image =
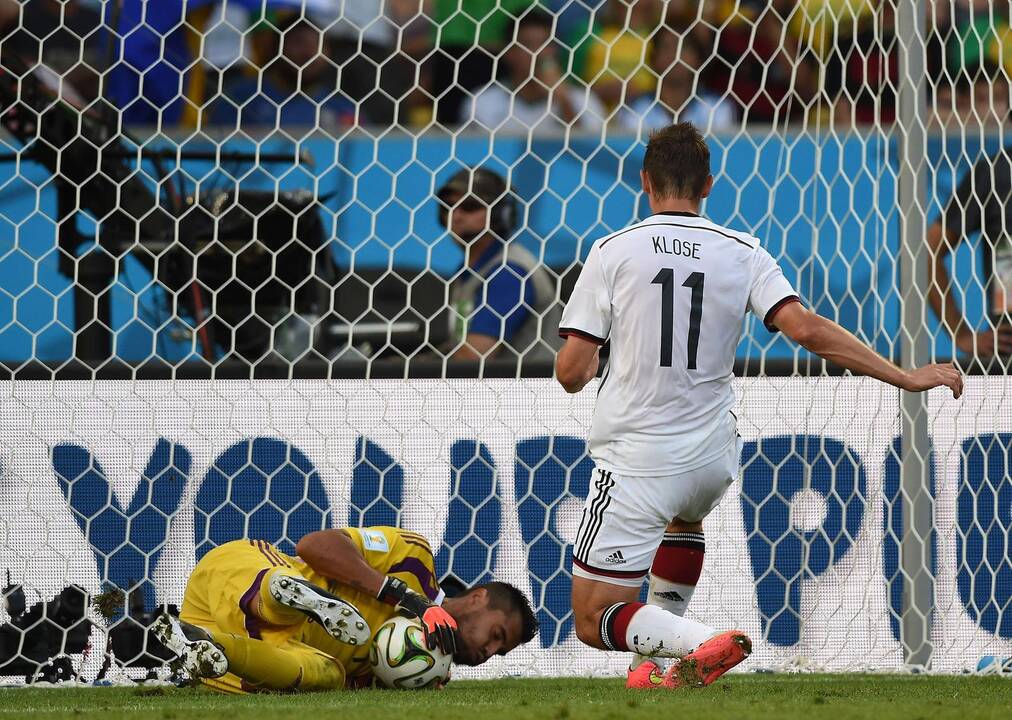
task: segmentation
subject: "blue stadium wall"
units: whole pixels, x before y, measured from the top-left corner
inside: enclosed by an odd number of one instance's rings
[[[518,239],[560,270],[586,254],[593,239],[646,214],[636,194],[644,144],[630,137],[542,139],[392,135],[378,139],[357,133],[338,141],[310,136],[298,145],[311,164],[268,163],[258,167],[233,163],[183,162],[192,190],[228,187],[240,176],[245,188],[315,189],[325,200],[325,223],[334,236],[333,253],[338,266],[364,268],[424,268],[430,256],[430,269],[447,277],[459,267],[462,255],[437,224],[433,191],[462,164],[484,164],[502,171],[509,167],[516,192],[526,205],[526,228]],[[779,136],[745,135],[711,140],[712,166],[718,181],[704,211],[712,220],[758,234],[807,302],[889,352],[899,323],[897,295],[898,212],[895,203],[896,143],[873,136],[813,137],[810,133]],[[3,219],[0,223],[0,360],[61,360],[71,356],[73,302],[70,281],[57,273],[55,190],[47,171],[31,163],[0,165]],[[144,360],[154,349],[173,362],[185,358],[186,348],[163,331],[155,344],[150,328],[168,320],[160,290],[149,287],[150,276],[129,256],[112,296],[116,354],[126,360]],[[937,216],[939,203],[982,151],[997,148],[997,139],[935,139],[929,143],[929,221]],[[967,288],[966,312],[974,323],[982,318],[982,291],[972,268],[980,268],[979,247],[971,243],[956,254],[956,278]],[[739,349],[739,357],[790,358],[795,350],[753,322]],[[952,346],[927,311],[938,357],[951,356]],[[262,152],[292,151],[292,142],[270,139],[258,144]],[[254,142],[237,140],[222,143],[222,151],[255,151]],[[184,149],[208,149],[209,145],[190,140]]]

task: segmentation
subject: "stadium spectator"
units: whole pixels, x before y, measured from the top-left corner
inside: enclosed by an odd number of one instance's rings
[[[291,134],[296,127],[308,131],[318,127],[330,127],[353,124],[355,120],[355,105],[338,91],[336,68],[329,55],[329,41],[315,23],[297,16],[293,16],[279,28],[273,58],[263,69],[260,77],[241,78],[226,87],[222,97],[214,101],[209,108],[210,123],[240,130],[251,128],[279,128]]]
[[[873,12],[878,0],[860,0],[856,2],[839,2],[835,0],[797,0],[793,2],[778,2],[777,8],[792,39],[804,38],[806,46],[818,57],[825,58],[838,38],[852,37],[855,26],[865,14]],[[758,0],[743,0],[738,13],[732,11],[732,17],[759,18],[767,2]]]
[[[661,22],[661,4],[656,0],[609,0],[605,6],[601,23],[595,27],[586,56],[586,63],[580,74],[609,109],[628,104],[637,97],[653,93],[657,79],[648,66],[652,34]]]
[[[431,47],[431,34],[435,24],[431,19],[433,8],[433,0],[387,0],[387,15],[390,20],[400,31],[401,36],[400,50],[413,57],[420,58],[427,54]]]
[[[665,12],[664,25],[681,35],[690,34],[702,51],[707,60],[713,51],[717,30],[725,25],[735,9],[734,0],[713,0],[700,4],[692,0],[668,0]]]
[[[972,105],[969,83],[964,80],[955,83],[947,82],[939,83],[935,89],[934,95],[930,106],[929,129],[945,132],[950,131],[963,131],[967,118],[971,117]]]
[[[952,24],[949,36],[948,56],[950,73],[954,75],[963,70],[973,74],[974,70],[988,64],[1004,67],[1006,71],[1012,73],[1012,29],[1009,18],[1009,5],[983,0],[971,0],[964,3],[954,3],[951,9]]]
[[[660,80],[656,94],[641,96],[619,110],[616,121],[622,129],[636,132],[654,130],[679,122],[690,122],[697,127],[708,132],[723,132],[734,128],[736,124],[736,111],[733,104],[709,92],[699,83],[699,75],[704,59],[702,51],[693,35],[681,36],[669,29],[663,28],[654,35],[649,66]]]
[[[440,221],[465,252],[464,266],[450,284],[450,351],[452,360],[475,360],[493,357],[521,357],[525,359],[550,359],[559,343],[555,334],[559,318],[554,281],[539,260],[517,242],[510,242],[515,232],[517,210],[512,190],[499,174],[483,168],[467,168],[454,175],[437,193]]]
[[[464,105],[476,90],[490,83],[496,76],[496,58],[514,37],[512,20],[534,5],[534,0],[465,0],[435,0],[432,44],[436,51],[432,55],[431,92],[435,100],[435,120],[443,126],[455,125],[464,119]]]
[[[196,128],[204,105],[219,95],[221,90],[245,75],[254,74],[257,68],[255,60],[255,40],[265,33],[254,32],[254,21],[261,15],[243,3],[224,0],[213,0],[188,15],[188,22],[196,32],[190,34],[188,40],[192,54],[200,59],[200,71],[187,73],[184,92],[186,100],[181,113],[181,125]]]
[[[531,10],[516,20],[515,41],[504,53],[507,74],[502,82],[494,82],[482,89],[465,108],[464,120],[487,130],[502,130],[522,132],[535,132],[567,129],[598,130],[604,125],[605,112],[601,102],[588,87],[575,85],[565,80],[559,58],[559,51],[553,40],[553,20],[551,15],[541,10]]]
[[[895,14],[891,2],[880,5],[879,12],[862,16],[855,34],[846,38],[842,37],[827,59],[825,87],[833,101],[835,119],[841,124],[890,124],[895,120],[896,106],[896,90],[899,80],[899,47],[895,33]]]
[[[431,37],[434,26],[432,19],[433,0],[387,0],[387,15],[399,29],[399,52],[410,59],[410,88],[406,99],[402,104],[399,115],[400,121],[418,127],[423,127],[431,124],[433,117],[432,96],[428,91],[432,86],[432,63],[427,60],[432,48]],[[415,82],[415,72],[417,68],[418,78]]]
[[[417,0],[397,3],[381,0],[357,0],[353,2],[329,1],[329,9],[313,13],[314,20],[328,32],[330,57],[340,66],[341,91],[360,105],[360,122],[377,125],[406,124],[406,118],[400,115],[401,106],[414,89],[418,59],[411,56],[398,41],[402,25],[416,21],[431,3]],[[422,20],[423,29],[428,29],[428,23]]]
[[[782,123],[804,119],[819,87],[816,66],[810,50],[787,29],[796,7],[794,0],[777,0],[760,10],[754,21],[744,17],[736,17],[719,29],[715,54],[705,72],[710,90],[721,97],[730,92],[743,111],[743,120],[747,123]]]
[[[115,27],[118,38],[117,59],[109,74],[109,93],[116,106],[121,109],[123,122],[129,124],[158,126],[175,125],[181,120],[185,103],[182,89],[188,82],[187,70],[193,63],[189,26],[185,21],[187,17],[187,4],[182,0],[159,0],[155,3],[144,0],[122,0],[118,3],[106,3],[106,23]]]
[[[930,127],[935,130],[958,130],[962,132],[973,127],[980,129],[993,128],[1006,122],[1010,116],[1010,84],[1002,69],[989,64],[971,77],[965,72],[959,72],[954,80],[946,80],[937,84],[929,108],[931,115],[929,119]]]
[[[251,37],[253,33],[255,14],[249,7],[236,3],[223,2],[218,6],[210,6],[203,27],[203,39],[201,56],[206,68],[228,73],[242,72],[251,68],[254,62],[251,44]]]
[[[594,25],[594,20],[599,8],[608,0],[540,0],[539,6],[554,15],[556,20],[556,35],[562,43],[570,47],[576,47],[589,38]]]
[[[1003,69],[995,65],[988,63],[978,72],[974,75],[972,85],[972,115],[966,120],[986,126],[1000,125],[1008,120],[1010,111],[1009,80]]]
[[[946,45],[949,37],[953,34],[952,24],[952,5],[950,0],[931,0],[927,3],[926,42],[926,57],[929,81],[936,86],[951,80],[947,72],[946,53]]]
[[[982,156],[962,180],[940,216],[928,229],[927,243],[929,248],[930,286],[928,290],[929,303],[944,327],[952,334],[957,349],[988,366],[995,354],[1007,358],[1012,356],[1012,242],[1007,231],[1012,222],[1012,152],[1003,147],[995,156]],[[979,232],[982,239],[985,273],[984,288],[989,326],[984,329],[972,326],[963,313],[944,260],[959,244]],[[965,290],[958,294],[965,296]]]

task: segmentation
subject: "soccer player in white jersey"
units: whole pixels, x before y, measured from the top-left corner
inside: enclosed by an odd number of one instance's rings
[[[572,601],[578,638],[595,648],[636,653],[627,678],[629,688],[706,686],[750,654],[752,641],[740,630],[723,633],[683,616],[702,569],[704,552],[703,519],[717,505],[738,472],[741,444],[736,428],[731,372],[746,313],[751,310],[772,331],[780,331],[809,350],[850,370],[913,392],[947,385],[957,399],[962,392],[963,378],[952,364],[937,364],[906,371],[879,355],[839,325],[806,309],[774,259],[753,236],[720,226],[698,214],[713,185],[708,146],[693,125],[680,122],[650,136],[640,178],[653,215],[594,243],[559,325],[566,340],[556,359],[556,375],[567,392],[579,392],[598,372],[600,345],[610,340],[610,359],[600,382],[588,447],[597,467],[574,546]],[[648,604],[636,602],[644,579],[649,576]],[[680,658],[665,670],[657,663],[660,658]]]

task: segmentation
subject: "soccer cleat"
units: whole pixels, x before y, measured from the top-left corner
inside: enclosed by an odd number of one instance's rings
[[[340,642],[352,645],[364,645],[371,636],[371,631],[365,619],[354,606],[303,579],[276,572],[270,579],[269,588],[271,596],[282,605],[298,610],[320,623],[332,637]]]
[[[175,655],[177,664],[193,678],[219,678],[228,671],[228,660],[222,647],[213,641],[212,637],[202,628],[182,621],[167,614],[161,614],[151,626],[152,632],[167,650]]]
[[[644,660],[639,665],[634,668],[630,667],[627,673],[626,689],[641,689],[645,690],[661,688],[665,683],[665,674],[658,665],[658,664],[651,660]]]
[[[747,658],[751,652],[751,641],[743,632],[735,630],[722,633],[704,642],[697,648],[672,666],[665,674],[665,686],[671,689],[685,687],[704,687],[709,685],[726,672]]]

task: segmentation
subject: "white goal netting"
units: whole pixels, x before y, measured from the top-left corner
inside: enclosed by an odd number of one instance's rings
[[[446,586],[503,578],[530,593],[542,624],[534,642],[471,673],[475,676],[615,673],[629,658],[588,650],[576,640],[569,608],[571,546],[592,467],[584,444],[595,391],[568,397],[550,377],[559,315],[593,240],[646,214],[638,177],[648,132],[679,119],[707,133],[716,181],[706,216],[760,237],[807,304],[903,364],[953,358],[972,374],[962,401],[935,392],[914,400],[866,378],[841,377],[750,318],[738,352],[743,474],[706,523],[707,559],[689,614],[717,626],[743,628],[757,641],[750,668],[974,670],[983,656],[1012,657],[1012,422],[1005,369],[1012,352],[1012,163],[1003,150],[1009,117],[1012,26],[1007,7],[959,0],[544,0],[0,0],[0,464],[1,676],[18,679],[136,679],[165,671],[144,629],[162,605],[179,605],[189,570],[211,547],[245,536],[267,539],[290,553],[302,534],[327,526],[397,524],[429,537]],[[124,591],[103,617],[93,599],[110,587]]]

